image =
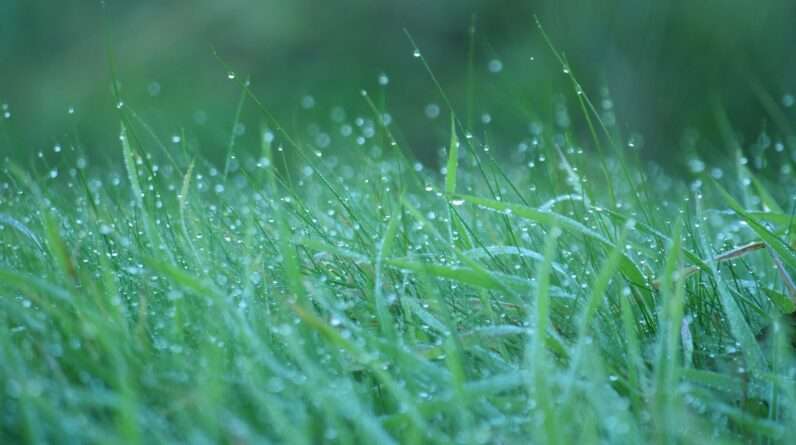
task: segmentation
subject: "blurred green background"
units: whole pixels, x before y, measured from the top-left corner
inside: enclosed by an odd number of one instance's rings
[[[443,103],[402,30],[409,29],[458,111],[473,122],[473,130],[507,146],[528,135],[529,122],[551,121],[563,102],[568,104],[574,125],[580,126],[573,91],[533,23],[536,13],[590,95],[615,114],[617,127],[625,134],[643,134],[645,155],[664,158],[677,152],[685,128],[696,127],[710,140],[713,130],[712,97],[721,101],[745,144],[756,139],[762,130],[774,128],[760,102],[762,91],[770,96],[788,119],[792,118],[796,73],[796,2],[790,0],[550,1],[306,0],[183,0],[93,1],[83,0],[0,0],[0,102],[3,106],[0,152],[7,156],[29,158],[40,151],[48,153],[55,143],[73,145],[99,159],[117,152],[118,119],[112,95],[107,48],[113,56],[125,103],[163,137],[184,131],[208,153],[222,153],[230,137],[241,85],[227,79],[227,70],[213,55],[212,48],[242,76],[251,76],[252,88],[289,130],[301,134],[310,123],[331,127],[331,109],[341,106],[349,119],[368,111],[358,92],[364,87],[384,101],[400,134],[416,152],[429,159],[446,137],[445,111],[429,119]],[[255,108],[246,105],[238,132],[252,143],[260,121]],[[469,26],[475,20],[473,84],[468,84]],[[386,87],[378,84],[382,72],[390,79]],[[472,108],[467,104],[468,85],[472,85]]]

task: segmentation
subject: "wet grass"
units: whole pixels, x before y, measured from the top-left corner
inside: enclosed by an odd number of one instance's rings
[[[794,312],[793,187],[789,141],[773,141],[777,149],[758,151],[750,158],[728,148],[724,163],[710,165],[687,151],[689,171],[668,172],[640,160],[639,148],[602,117],[611,110],[596,108],[571,76],[579,106],[591,130],[589,140],[551,118],[536,123],[516,148],[496,148],[451,116],[450,137],[436,168],[413,159],[366,91],[362,94],[372,114],[337,119],[305,134],[290,134],[242,82],[242,98],[259,110],[264,123],[259,147],[239,144],[232,135],[222,164],[210,162],[185,135],[162,142],[130,107],[120,102],[119,163],[90,162],[73,146],[23,164],[5,160],[0,181],[0,435],[3,443],[583,443],[785,443],[796,431],[796,397],[790,315]]]

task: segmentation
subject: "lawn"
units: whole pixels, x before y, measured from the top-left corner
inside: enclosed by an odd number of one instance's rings
[[[115,90],[118,141],[96,157],[71,144],[55,145],[50,152],[2,161],[0,183],[0,443],[474,443],[786,443],[796,432],[796,365],[792,327],[795,297],[793,138],[783,106],[760,93],[779,126],[747,147],[737,140],[730,116],[717,100],[711,116],[723,136],[709,157],[694,149],[681,150],[676,167],[662,167],[646,159],[636,137],[616,126],[610,100],[582,88],[562,57],[560,74],[571,86],[567,103],[533,121],[516,145],[494,146],[487,131],[475,131],[438,84],[440,117],[428,122],[450,140],[422,163],[404,140],[384,98],[386,87],[361,92],[361,113],[324,109],[329,118],[296,131],[278,119],[241,73],[217,80],[239,88],[241,103],[255,111],[255,144],[236,139],[238,116],[220,155],[208,156],[190,133],[161,134]],[[430,65],[418,49],[419,70]]]

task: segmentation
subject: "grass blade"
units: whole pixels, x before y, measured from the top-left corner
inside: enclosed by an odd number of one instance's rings
[[[716,186],[720,194],[728,204],[766,244],[770,248],[774,250],[781,258],[785,264],[796,270],[796,254],[793,249],[786,243],[769,230],[755,218],[749,215],[737,201],[725,190],[716,182]]]
[[[457,198],[483,208],[499,212],[507,213],[548,226],[557,226],[564,230],[570,231],[596,241],[609,248],[615,248],[614,243],[582,224],[565,216],[552,212],[543,211],[517,204],[512,204],[489,199],[466,195],[456,195]],[[630,282],[639,286],[646,286],[646,280],[640,270],[626,254],[622,253],[620,261],[620,269]]]
[[[459,141],[456,133],[455,120],[453,115],[451,115],[451,136],[449,148],[448,159],[446,168],[445,189],[446,195],[451,196],[456,192],[458,161]]]

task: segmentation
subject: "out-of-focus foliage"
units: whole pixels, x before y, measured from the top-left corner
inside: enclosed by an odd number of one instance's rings
[[[212,54],[213,47],[242,76],[251,75],[253,89],[286,123],[306,125],[301,105],[304,96],[313,96],[319,120],[335,105],[365,109],[358,93],[361,88],[376,89],[379,73],[386,73],[390,80],[386,94],[387,106],[416,152],[430,152],[445,142],[444,124],[429,132],[424,108],[442,102],[422,66],[413,59],[403,28],[410,31],[461,114],[467,111],[476,118],[487,111],[500,126],[494,126],[493,137],[501,138],[526,128],[533,115],[551,115],[558,95],[572,91],[533,23],[536,14],[589,93],[597,99],[603,86],[610,92],[619,128],[628,133],[636,131],[644,135],[648,154],[668,153],[681,143],[683,129],[690,126],[711,133],[715,98],[724,103],[735,126],[749,142],[769,125],[751,85],[758,84],[785,109],[793,100],[796,66],[791,53],[796,37],[796,3],[786,0],[752,2],[739,0],[673,1],[463,1],[269,0],[119,1],[82,1],[4,0],[0,2],[0,99],[12,114],[2,131],[0,153],[27,156],[68,136],[90,153],[101,154],[119,129],[110,92],[109,52],[112,56],[125,98],[159,132],[186,131],[204,142],[209,152],[225,145],[235,112],[240,85],[227,81],[225,68]],[[467,110],[469,29],[475,18],[473,110]],[[252,109],[244,108],[244,117],[251,114],[249,125],[258,125]],[[488,65],[495,60],[500,62],[498,73]]]

